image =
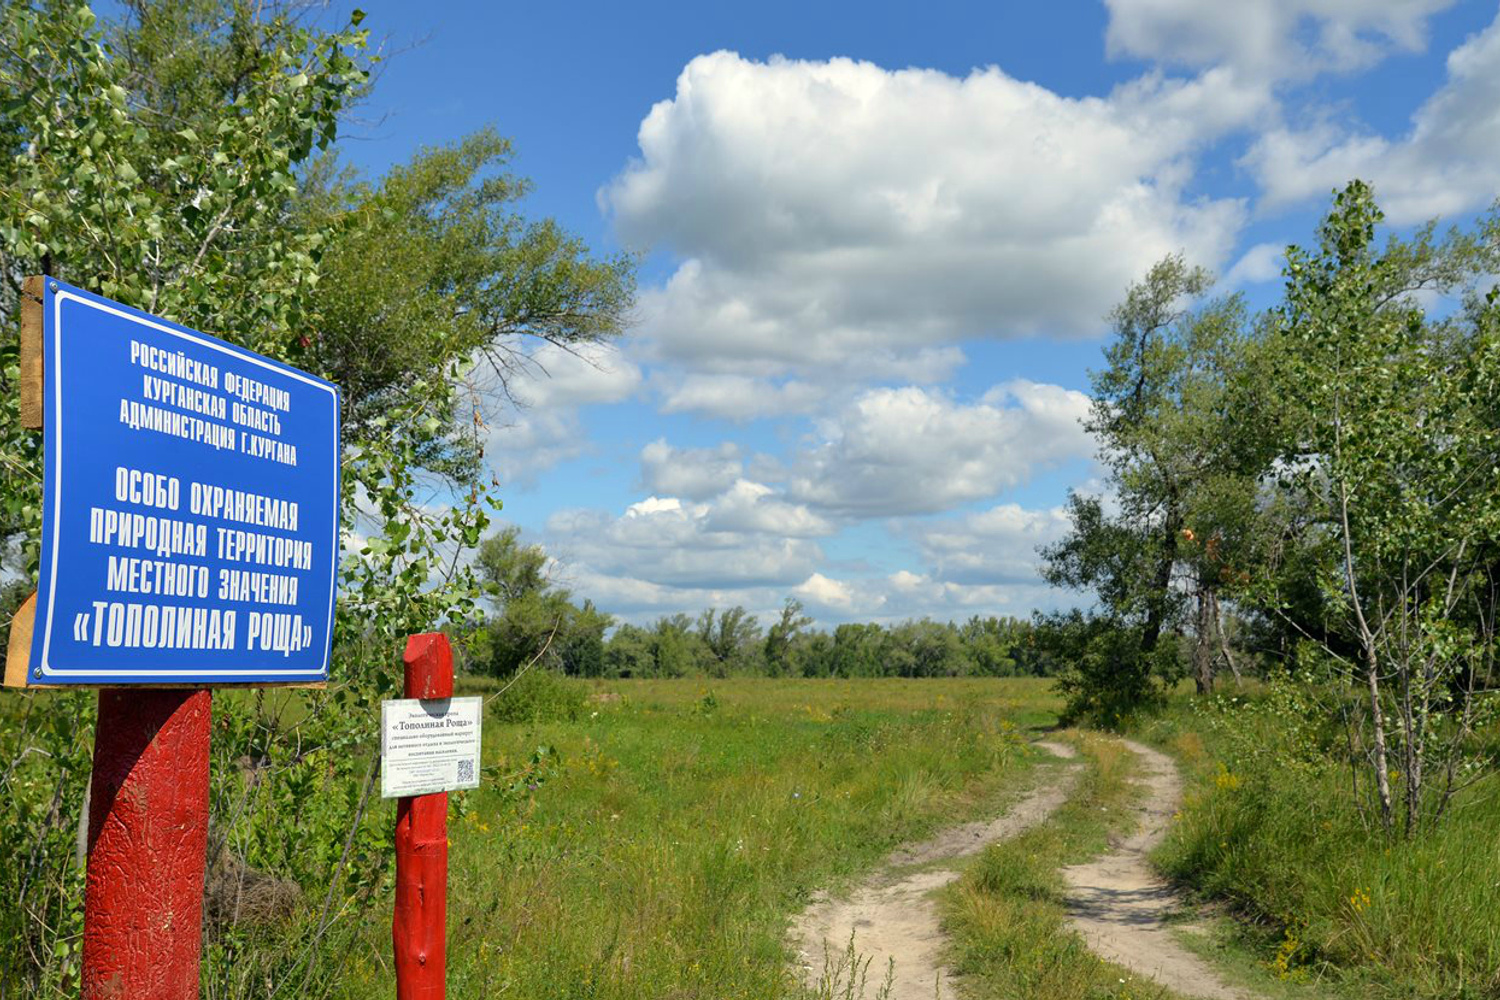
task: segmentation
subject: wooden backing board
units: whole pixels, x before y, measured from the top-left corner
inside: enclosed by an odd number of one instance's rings
[[[19,392],[20,423],[25,428],[40,428],[43,423],[43,307],[44,277],[30,276],[24,279],[22,293],[19,356],[20,377]]]
[[[44,411],[43,331],[44,323],[43,306],[44,276],[29,276],[24,279],[22,291],[19,365],[20,369],[19,404],[21,426],[33,429],[42,427]],[[7,645],[2,685],[8,688],[39,688],[86,687],[98,685],[52,685],[31,683],[29,662],[35,621],[36,595],[32,594],[18,609],[12,622]],[[212,685],[216,687],[284,687],[306,689],[326,689],[328,682],[316,682],[237,684]],[[143,684],[130,686],[144,688],[195,688],[203,685]]]
[[[33,592],[18,608],[11,622],[7,646],[3,682],[4,687],[28,687],[29,656],[31,649],[37,596]]]

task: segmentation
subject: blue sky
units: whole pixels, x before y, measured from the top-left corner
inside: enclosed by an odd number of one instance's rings
[[[1181,251],[1258,305],[1276,298],[1279,247],[1308,240],[1332,189],[1355,175],[1370,179],[1398,229],[1435,216],[1466,220],[1500,195],[1500,33],[1495,5],[1434,0],[1121,0],[1041,4],[837,3],[523,5],[371,2],[366,25],[392,55],[342,154],[373,177],[417,151],[491,124],[516,143],[515,168],[536,184],[524,210],[554,217],[602,251],[644,254],[637,325],[591,366],[542,353],[551,377],[522,386],[527,408],[499,415],[490,449],[509,519],[556,557],[556,579],[630,621],[739,603],[764,616],[795,595],[820,622],[1027,613],[1076,602],[1037,579],[1035,548],[1060,536],[1066,490],[1098,488],[1092,445],[1078,424],[1111,304],[1162,254]]]

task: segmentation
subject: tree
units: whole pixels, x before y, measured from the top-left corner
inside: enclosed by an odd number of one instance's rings
[[[0,505],[0,542],[8,569],[30,578],[37,567],[41,434],[20,429],[15,407],[20,283],[27,274],[50,274],[280,359],[302,363],[302,336],[315,325],[315,286],[326,233],[299,228],[290,218],[300,169],[335,137],[339,116],[367,84],[358,19],[333,32],[315,30],[272,11],[260,19],[247,6],[189,2],[168,17],[168,4],[136,4],[128,20],[105,30],[82,3],[8,1],[0,5],[0,310],[0,463],[5,470]],[[2,783],[8,800],[23,798],[22,789],[46,787],[53,805],[38,812],[18,801],[0,838],[0,887],[17,905],[0,916],[0,982],[50,990],[67,990],[69,929],[77,926],[81,873],[74,863],[73,835],[89,774],[90,698],[50,692],[48,710],[24,718],[64,720],[67,733],[31,722],[5,727],[0,753],[21,765]],[[321,780],[358,785],[367,762],[326,750],[367,726],[370,690],[303,694],[311,703],[293,749],[270,714],[228,699],[216,705],[215,773],[238,774],[231,761],[248,754],[267,763],[267,796],[315,772]],[[374,635],[384,644],[465,605],[465,587],[393,596],[403,566],[376,569],[385,597],[373,614],[335,619],[336,663],[356,683],[390,667],[389,644],[376,659],[361,640]],[[329,877],[323,842],[354,844],[346,860],[361,869],[370,862],[362,839],[349,840],[349,818],[310,808],[300,818],[306,842],[300,858],[287,858],[252,832],[270,818],[256,811],[223,817],[245,843],[260,845],[244,861],[313,883]],[[299,956],[267,951],[245,957],[244,976],[286,983]],[[350,440],[366,470],[391,455],[381,442]],[[442,531],[482,522],[483,507],[445,514]],[[379,494],[399,513],[399,485],[383,477]],[[433,536],[420,530],[395,548],[407,554]],[[233,929],[211,929],[210,941],[236,940]],[[360,475],[346,466],[345,497]],[[299,949],[303,963],[316,961],[316,951]],[[336,711],[364,698],[356,714]],[[11,852],[30,850],[31,864]]]
[[[1437,251],[1419,237],[1416,248],[1397,240],[1377,253],[1374,233],[1382,217],[1368,186],[1356,180],[1339,193],[1319,232],[1317,250],[1288,249],[1286,298],[1272,342],[1286,426],[1276,469],[1278,486],[1311,510],[1333,556],[1317,580],[1332,629],[1351,640],[1356,656],[1323,642],[1326,663],[1339,675],[1360,681],[1366,692],[1367,756],[1381,823],[1389,829],[1401,822],[1409,835],[1448,805],[1473,721],[1475,680],[1493,657],[1496,547],[1500,534],[1500,427],[1495,420],[1496,389],[1500,389],[1500,311],[1494,290],[1449,322],[1429,323],[1411,292],[1431,272],[1438,284],[1462,282],[1493,262],[1493,252],[1471,237],[1456,234]],[[1397,761],[1401,785],[1393,787],[1392,760]]]
[[[614,623],[613,617],[598,610],[591,600],[585,599],[582,605],[572,614],[569,628],[562,638],[559,655],[561,667],[564,673],[575,676],[595,678],[608,675],[605,657],[604,634]]]
[[[1222,506],[1255,495],[1254,476],[1259,470],[1254,426],[1229,421],[1229,402],[1240,375],[1247,339],[1245,306],[1237,295],[1213,300],[1193,309],[1181,304],[1209,291],[1210,276],[1173,255],[1156,264],[1112,316],[1118,336],[1106,352],[1108,367],[1094,376],[1094,407],[1087,428],[1099,438],[1121,508],[1120,523],[1132,528],[1138,542],[1148,546],[1145,586],[1131,597],[1144,605],[1140,633],[1141,653],[1151,658],[1164,629],[1180,626],[1188,597],[1198,605],[1193,621],[1193,676],[1201,694],[1213,688],[1216,638],[1222,627],[1218,599],[1227,540],[1213,517]],[[1186,595],[1173,584],[1181,575]]]
[[[767,671],[772,677],[782,676],[788,673],[791,667],[789,654],[792,643],[803,628],[813,623],[812,619],[802,615],[803,605],[796,598],[787,597],[785,601],[778,621],[772,624],[766,636],[763,648]]]
[[[882,653],[884,631],[880,625],[872,623],[845,623],[835,627],[831,674],[842,677],[873,677],[882,675],[884,663]]]
[[[1175,636],[1194,626],[1194,677],[1201,693],[1213,687],[1216,639],[1222,631],[1218,594],[1223,582],[1226,539],[1214,524],[1216,510],[1255,493],[1254,449],[1230,419],[1229,395],[1239,376],[1246,341],[1244,305],[1236,296],[1190,306],[1211,287],[1208,274],[1173,255],[1156,264],[1110,316],[1116,335],[1106,351],[1107,367],[1092,375],[1093,403],[1086,428],[1096,437],[1118,511],[1107,511],[1100,497],[1069,496],[1072,530],[1062,541],[1043,550],[1044,576],[1051,584],[1095,592],[1106,626],[1096,628],[1069,617],[1040,621],[1049,640],[1075,648],[1091,642],[1104,644],[1074,659],[1068,684],[1074,714],[1103,711],[1112,718],[1152,698],[1152,677],[1175,678],[1181,670]],[[1188,618],[1189,598],[1196,598],[1198,615]]]
[[[714,655],[700,634],[694,629],[692,620],[681,613],[660,618],[654,627],[653,644],[656,677],[679,677],[701,675],[709,672],[710,665],[716,662]]]
[[[1143,655],[1138,630],[1123,626],[1111,616],[1072,611],[1036,616],[1033,625],[1036,646],[1047,659],[1064,665],[1057,675],[1057,689],[1065,699],[1065,717],[1086,720],[1107,728],[1121,728],[1157,700],[1158,692],[1153,688],[1151,662]]]
[[[502,605],[530,593],[543,591],[550,585],[546,575],[548,558],[541,545],[523,545],[520,541],[520,528],[514,525],[503,528],[498,534],[484,540],[479,549],[476,561],[498,604]]]
[[[817,631],[801,632],[793,642],[789,651],[790,675],[808,678],[829,676],[832,662],[833,638],[825,632]]]
[[[169,33],[117,30],[109,47],[89,7],[59,2],[38,5],[10,0],[0,11],[0,143],[0,309],[12,321],[5,327],[0,398],[12,407],[21,280],[28,274],[51,274],[124,302],[280,358],[295,359],[309,316],[323,234],[287,224],[287,207],[296,194],[295,170],[335,136],[338,114],[367,78],[355,57],[366,36],[354,24],[327,35],[275,18],[262,22],[236,15],[219,31],[196,33],[208,16],[207,5],[195,4],[181,14],[182,30]],[[9,410],[0,433],[0,454],[8,471],[3,535],[25,572],[35,569],[38,483],[28,473],[36,464],[41,435],[21,431]]]
[[[919,677],[962,676],[970,672],[971,666],[963,640],[951,623],[939,623],[925,618],[918,621],[908,621],[888,631],[890,644],[904,648],[904,668],[900,676]]]
[[[641,678],[654,676],[656,672],[656,661],[652,636],[645,629],[629,624],[620,624],[605,646],[606,675],[624,678]]]
[[[424,466],[464,479],[476,476],[486,434],[485,409],[474,402],[498,392],[510,399],[513,380],[543,374],[530,361],[530,345],[545,343],[571,350],[621,333],[633,302],[635,261],[629,257],[594,258],[586,245],[550,219],[530,220],[515,210],[532,185],[508,171],[513,152],[510,142],[487,128],[451,145],[425,149],[371,186],[340,170],[331,155],[319,162],[302,183],[297,209],[308,226],[333,233],[321,262],[319,326],[306,350],[343,389],[345,430],[358,434],[370,420],[387,420],[391,402],[421,391],[439,396],[423,419],[439,422],[425,429]],[[466,361],[460,392],[447,391],[446,365],[454,358]]]
[[[698,633],[716,658],[717,664],[714,672],[720,676],[725,676],[746,665],[746,661],[760,638],[760,630],[756,617],[750,614],[741,606],[735,606],[720,612],[713,608],[705,609],[698,619]]]
[[[1009,619],[1002,620],[992,616],[982,619],[975,614],[960,628],[959,633],[972,669],[976,673],[987,676],[1015,676],[1016,664],[1013,653],[1017,640],[1017,623]]]
[[[550,560],[541,546],[521,544],[519,528],[510,526],[481,543],[477,562],[498,611],[485,624],[490,640],[489,672],[497,676],[509,676],[535,662],[567,674],[594,677],[602,676],[606,669],[603,636],[614,621],[586,599],[581,607],[572,603],[570,591],[554,586],[545,573]]]

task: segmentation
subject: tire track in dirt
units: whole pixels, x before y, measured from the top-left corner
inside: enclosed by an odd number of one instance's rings
[[[1110,852],[1087,863],[1063,869],[1069,888],[1068,905],[1071,922],[1098,955],[1185,995],[1210,1000],[1256,1000],[1256,995],[1226,984],[1208,964],[1178,943],[1165,921],[1184,901],[1152,870],[1146,855],[1162,841],[1182,798],[1182,783],[1174,763],[1168,756],[1131,740],[1121,741],[1145,766],[1143,782],[1147,790],[1137,831]]]
[[[876,871],[854,888],[847,898],[816,900],[795,922],[793,930],[806,983],[816,986],[829,960],[844,955],[852,942],[860,964],[868,963],[868,983],[872,994],[885,981],[888,967],[892,973],[889,1000],[926,1000],[954,996],[954,974],[942,964],[944,940],[932,892],[960,877],[951,867],[935,867],[902,876],[901,869],[953,861],[976,854],[990,843],[1015,836],[1045,821],[1068,797],[1078,768],[1073,764],[1063,775],[1030,793],[1000,817],[949,828],[929,840],[895,850]],[[1077,756],[1072,746],[1041,741],[1036,745],[1063,759]]]

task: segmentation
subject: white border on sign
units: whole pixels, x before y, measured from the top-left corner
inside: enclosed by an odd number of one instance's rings
[[[56,429],[54,508],[51,576],[48,582],[47,626],[44,630],[40,668],[43,676],[94,677],[169,677],[176,673],[187,675],[188,671],[137,670],[55,670],[48,663],[52,626],[55,620],[55,595],[60,534],[62,483],[62,382],[61,363],[62,303],[73,301],[140,325],[146,326],[293,378],[330,393],[335,403],[334,436],[334,488],[336,497],[341,485],[338,452],[339,425],[336,387],[291,368],[277,365],[227,344],[213,341],[58,288],[53,292],[54,316],[53,328],[54,390],[52,395],[55,405],[50,422]],[[303,679],[327,673],[331,654],[331,634],[337,585],[339,525],[336,516],[331,556],[332,570],[324,660],[319,669],[222,669],[192,672],[192,679],[253,676]]]

